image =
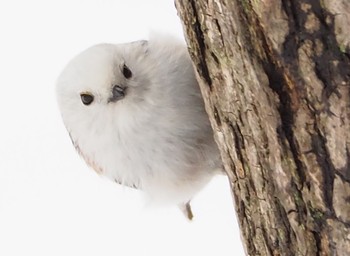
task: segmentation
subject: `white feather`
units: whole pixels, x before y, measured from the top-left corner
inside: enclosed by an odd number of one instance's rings
[[[81,53],[70,62],[59,77],[57,84],[57,93],[58,101],[64,123],[76,147],[89,165],[102,174],[127,186],[136,186],[157,202],[186,203],[208,182],[221,166],[218,149],[214,141],[209,121],[204,109],[203,101],[195,77],[192,65],[185,46],[174,38],[161,37],[150,40],[117,45],[103,44],[94,46]],[[116,102],[109,102],[115,84],[127,86],[126,97]],[[94,95],[93,103],[87,106],[82,103],[80,94],[85,92]],[[127,79],[123,76],[122,69],[124,64],[132,71],[132,77]]]

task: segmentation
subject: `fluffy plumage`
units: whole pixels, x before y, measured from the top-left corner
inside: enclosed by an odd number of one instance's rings
[[[162,37],[155,39],[115,45],[111,44],[100,44],[86,50],[70,61],[59,77],[57,84],[57,93],[58,101],[64,123],[78,152],[95,171],[121,184],[140,189],[156,202],[168,202],[176,204],[185,204],[222,168],[218,150],[213,138],[212,130],[205,110],[199,88],[196,81],[192,65],[185,46],[173,38]]]

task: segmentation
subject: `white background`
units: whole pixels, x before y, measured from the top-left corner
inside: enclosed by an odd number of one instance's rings
[[[63,1],[13,0],[0,2],[0,227],[0,256],[27,255],[101,256],[116,255],[192,255],[243,255],[239,233],[227,180],[223,177],[215,178],[193,201],[194,221],[188,222],[176,208],[148,208],[140,192],[121,187],[98,176],[76,154],[63,125],[56,105],[55,92],[55,80],[67,61],[82,50],[94,44],[104,42],[118,43],[147,38],[150,31],[161,31],[182,37],[182,29],[172,0],[125,1],[117,0]]]

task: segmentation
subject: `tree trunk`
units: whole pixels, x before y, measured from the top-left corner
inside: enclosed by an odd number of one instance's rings
[[[176,6],[183,24],[185,35],[208,112],[222,156],[224,165],[229,177],[245,248],[248,255],[350,255],[350,35],[350,0],[176,0]]]

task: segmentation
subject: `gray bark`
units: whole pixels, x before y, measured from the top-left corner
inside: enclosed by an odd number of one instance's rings
[[[350,255],[350,41],[350,2],[346,0],[188,0],[176,0],[176,6],[183,24],[186,39],[195,68],[207,110],[230,182],[247,255]]]

